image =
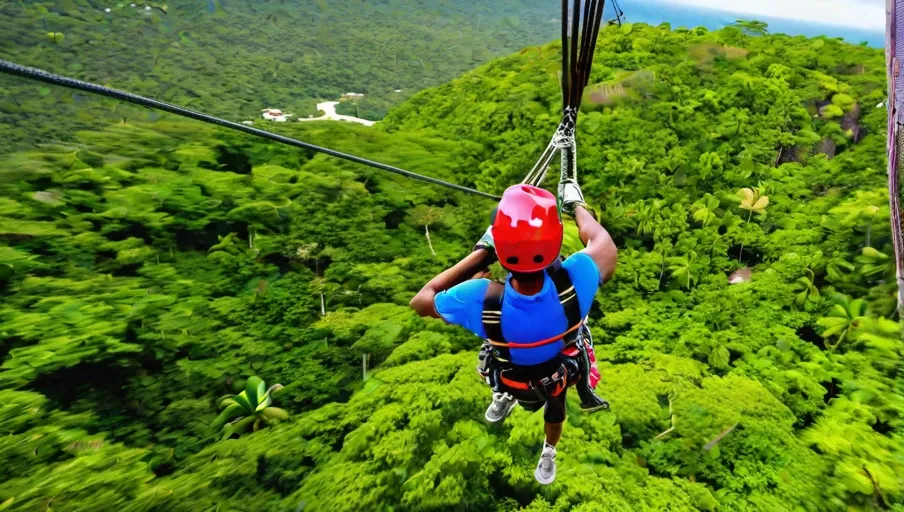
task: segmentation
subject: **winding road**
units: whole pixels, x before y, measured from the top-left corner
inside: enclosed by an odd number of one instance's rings
[[[313,118],[301,118],[297,120],[301,122],[310,121],[318,121],[329,120],[346,121],[361,124],[368,126],[372,126],[376,122],[351,116],[341,115],[336,113],[336,106],[340,103],[337,101],[321,102],[317,104],[317,108],[326,114],[322,116]]]

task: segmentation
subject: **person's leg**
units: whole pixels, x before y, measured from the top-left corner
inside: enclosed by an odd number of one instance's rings
[[[546,438],[545,437],[546,443],[552,446],[557,446],[562,434],[564,422],[554,423],[546,422],[544,427]]]
[[[535,471],[535,478],[542,484],[547,485],[555,481],[556,471],[556,447],[561,437],[565,419],[565,402],[566,390],[562,389],[556,396],[548,396],[544,412],[545,430],[546,436],[542,452]]]
[[[562,390],[557,396],[549,396],[547,400],[544,412],[544,418],[545,424],[544,429],[546,437],[545,440],[546,444],[553,446],[557,445],[561,437],[566,416],[565,403],[567,388]]]

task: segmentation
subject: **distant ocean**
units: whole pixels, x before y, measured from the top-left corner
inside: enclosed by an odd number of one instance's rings
[[[865,41],[869,46],[881,48],[885,46],[885,35],[883,31],[873,31],[841,26],[813,23],[790,19],[735,13],[698,7],[682,6],[658,2],[654,0],[620,0],[620,5],[625,15],[625,21],[657,25],[664,22],[670,23],[673,28],[694,28],[700,26],[715,30],[731,24],[740,19],[761,21],[768,24],[768,32],[772,34],[803,35],[808,37],[825,36],[843,39],[848,42],[858,44]],[[613,15],[611,2],[606,2],[605,19],[612,19]]]

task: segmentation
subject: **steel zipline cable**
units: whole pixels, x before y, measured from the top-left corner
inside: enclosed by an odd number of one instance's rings
[[[466,193],[496,200],[500,198],[491,194],[467,187],[411,172],[403,169],[305,142],[295,139],[191,110],[175,105],[134,94],[51,73],[43,70],[24,66],[0,59],[0,72],[7,74],[88,92],[171,113],[177,115],[220,126],[284,144],[325,154],[400,175],[409,178],[445,187]]]

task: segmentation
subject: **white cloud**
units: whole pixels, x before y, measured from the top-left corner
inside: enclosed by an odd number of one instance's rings
[[[885,30],[885,0],[665,0],[669,3],[692,5],[745,14],[797,19],[806,21],[874,30]]]

